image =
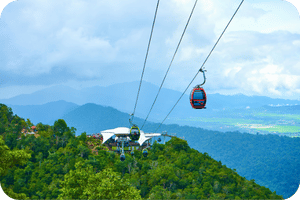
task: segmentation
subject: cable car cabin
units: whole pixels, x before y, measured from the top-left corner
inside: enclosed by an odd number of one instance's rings
[[[206,94],[203,88],[199,87],[195,87],[191,92],[190,97],[190,102],[191,106],[195,109],[201,109],[205,108],[207,98],[206,100]]]
[[[148,153],[148,152],[145,148],[142,153],[144,157],[147,157]]]
[[[120,156],[120,160],[123,161],[125,161],[125,155],[122,153]]]
[[[140,130],[137,126],[133,125],[130,130],[130,139],[134,141],[139,139],[140,135]]]

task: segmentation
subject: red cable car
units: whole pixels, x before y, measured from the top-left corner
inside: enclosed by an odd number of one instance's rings
[[[203,88],[201,87],[196,87],[191,91],[190,98],[190,102],[191,106],[195,109],[204,109],[206,104],[206,94]]]
[[[198,85],[196,85],[193,89],[190,94],[190,102],[191,106],[195,109],[205,109],[206,101],[207,99],[206,94],[204,90],[201,86],[204,85],[204,84],[206,80],[205,74],[205,70],[200,69],[199,71],[203,73],[204,81],[202,84]]]

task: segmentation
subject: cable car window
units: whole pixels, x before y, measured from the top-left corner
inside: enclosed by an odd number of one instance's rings
[[[138,129],[132,129],[131,132],[134,133],[139,133]]]
[[[202,91],[197,92],[199,91],[195,91],[193,97],[193,99],[204,99],[204,95]]]
[[[194,106],[203,106],[203,102],[197,101],[195,101],[193,102]]]

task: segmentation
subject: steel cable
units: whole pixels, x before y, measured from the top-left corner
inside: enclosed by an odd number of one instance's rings
[[[200,70],[202,70],[206,62],[210,56],[211,54],[214,50],[216,46],[227,29],[229,25],[240,8],[244,1],[245,0],[242,0],[237,9],[236,10],[228,23],[222,33],[219,37],[212,49],[206,58],[201,67],[196,74],[192,80],[186,88],[180,97],[170,111],[155,131],[156,133],[157,131],[161,126],[170,114],[174,109],[185,93],[197,76],[199,74]]]
[[[187,22],[185,26],[184,30],[182,34],[176,49],[174,53],[171,61],[164,77],[161,84],[157,94],[148,114],[144,121],[144,122],[141,128],[143,128],[155,104],[162,87],[164,83],[169,71],[174,59],[176,55],[182,40],[187,28],[194,11],[195,8],[198,0],[196,0],[193,7]]]
[[[135,104],[133,114],[132,112],[130,122],[133,120],[135,112],[137,105],[138,100],[141,87],[144,73],[146,64],[149,51],[152,37],[153,32],[156,19],[158,9],[160,0],[157,1],[157,2],[154,18],[152,25],[150,36],[149,40],[146,54],[145,58],[142,72],[139,86],[138,90]]]

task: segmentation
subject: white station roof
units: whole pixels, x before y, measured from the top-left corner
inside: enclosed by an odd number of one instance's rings
[[[142,130],[140,136],[140,137],[138,141],[138,142],[140,145],[140,146],[146,141],[154,137],[161,136],[161,134],[159,133],[144,133]]]
[[[126,127],[117,127],[119,128],[104,130],[106,131],[101,131],[101,133],[103,137],[103,143],[104,143],[114,135],[118,135],[123,134],[129,135],[130,131],[130,129]]]
[[[152,137],[150,138],[154,137],[158,137],[161,136],[161,133],[145,133],[146,138],[147,137]]]
[[[129,135],[130,133],[130,129],[126,127],[117,127],[119,128],[104,130],[106,131],[101,131],[101,133],[103,137],[103,143],[104,143],[113,136],[116,135],[116,136],[121,135]],[[156,137],[161,136],[161,133],[144,133],[141,129],[140,133],[140,137],[138,141],[139,144],[141,145],[146,141],[152,138],[152,137]]]

